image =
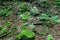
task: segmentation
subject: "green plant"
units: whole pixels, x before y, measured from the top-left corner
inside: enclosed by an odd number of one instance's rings
[[[19,34],[17,34],[15,39],[19,39],[23,36],[27,36],[25,37],[30,38],[35,37],[35,35],[32,31],[25,29],[26,30],[22,30]]]
[[[25,3],[22,3],[20,7],[22,11],[28,10],[27,9],[28,6],[27,3],[23,2]]]
[[[38,14],[39,14],[39,10],[35,7],[31,7],[30,10],[31,14],[34,16]]]
[[[54,23],[60,23],[60,19],[58,19],[58,16],[52,16],[51,19]]]
[[[30,17],[30,13],[28,12],[27,12],[24,14],[18,15],[21,16],[22,20],[26,20]]]
[[[0,33],[5,33],[8,27],[10,27],[10,26],[12,23],[8,21],[7,23],[6,21],[6,24],[2,26],[2,30],[1,28]]]
[[[0,11],[0,16],[5,16],[3,17],[8,16],[9,16],[9,11],[7,9],[3,9],[1,10]]]
[[[47,37],[47,40],[53,40],[52,34],[51,36],[50,33]]]
[[[10,35],[14,33],[12,32],[14,32],[18,29],[14,28],[12,29],[11,30],[0,35],[0,38],[6,36],[6,35]]]
[[[37,20],[42,21],[48,21],[46,20],[51,21],[53,21],[55,23],[60,23],[60,18],[59,20],[57,14],[56,16],[52,16],[50,17],[46,14],[42,13],[44,14],[41,14],[41,16],[37,18]]]
[[[24,24],[21,24],[20,28],[23,30],[27,28],[26,27],[27,23],[22,23]]]
[[[49,16],[47,14],[43,13],[44,14],[40,14],[42,15],[38,18],[37,19],[42,21],[49,20]]]
[[[35,35],[32,31],[28,30],[23,30],[23,34],[27,37],[30,38],[35,37]]]

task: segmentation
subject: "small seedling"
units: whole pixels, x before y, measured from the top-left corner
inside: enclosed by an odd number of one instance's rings
[[[53,40],[52,34],[51,36],[50,33],[47,37],[47,40]]]
[[[27,12],[24,14],[18,15],[21,16],[22,20],[26,20],[30,17],[30,13],[28,12]]]
[[[35,15],[39,14],[39,10],[35,7],[31,7],[30,9],[31,15],[35,16]]]

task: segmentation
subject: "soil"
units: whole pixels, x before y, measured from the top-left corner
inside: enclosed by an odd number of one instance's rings
[[[44,25],[43,22],[37,21],[36,18],[40,16],[42,12],[49,14],[47,15],[51,15],[52,16],[57,14],[55,13],[59,13],[57,15],[59,18],[60,20],[60,5],[56,5],[55,2],[55,0],[48,0],[47,3],[43,3],[38,1],[39,0],[34,0],[33,2],[29,2],[23,1],[25,2],[32,6],[34,6],[38,8],[40,13],[38,16],[31,16],[31,18],[30,18],[26,21],[24,22],[27,23],[38,23],[39,24],[40,22],[40,25],[34,25],[37,27],[33,30],[36,31],[36,35],[34,40],[46,40],[48,34],[51,34],[52,35],[54,39],[52,40],[60,40],[60,24],[56,24],[52,27],[54,28],[51,28],[47,31],[44,29],[43,28]],[[3,20],[3,17],[0,17],[0,25],[5,25],[3,24],[7,21],[11,21],[12,23],[11,27],[7,30],[10,30],[14,27],[18,28],[17,29],[17,31],[11,35],[8,35],[2,38],[0,38],[0,40],[6,40],[10,37],[15,37],[16,33],[20,31],[20,30],[19,26],[23,23],[25,23],[20,19],[22,18],[19,18],[18,14],[17,16],[18,10],[18,6],[20,6],[23,2],[18,1],[16,2],[10,1],[12,2],[6,1],[4,1],[3,4],[0,4],[0,9],[3,9],[7,7],[11,7],[10,14],[10,16],[9,17],[5,17]],[[38,33],[40,32],[45,32],[45,34],[43,35],[39,35]],[[28,27],[28,29],[29,29],[29,28]]]

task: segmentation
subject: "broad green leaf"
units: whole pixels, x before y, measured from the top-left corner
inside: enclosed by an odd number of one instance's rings
[[[24,35],[23,32],[19,32],[16,36],[15,39],[19,39]]]
[[[55,20],[59,17],[57,16],[52,16],[51,19],[53,20]]]
[[[22,31],[25,36],[29,38],[35,37],[35,36],[34,32],[33,32],[29,30],[24,30]]]
[[[20,39],[22,36],[25,36],[29,38],[35,37],[35,35],[32,31],[28,30],[22,30],[21,32],[16,35],[16,38]]]
[[[49,16],[45,13],[42,13],[41,16],[43,17],[47,17]]]
[[[60,23],[60,20],[58,19],[54,22],[59,23]]]
[[[38,19],[39,21],[42,20],[40,21],[49,20],[49,18],[45,17],[39,17]]]

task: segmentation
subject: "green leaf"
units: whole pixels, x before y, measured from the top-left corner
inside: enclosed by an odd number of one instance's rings
[[[57,23],[60,23],[60,20],[59,19],[54,21]]]
[[[40,14],[42,15],[37,19],[43,21],[45,20],[49,20],[49,16],[48,15],[43,13],[44,14]]]
[[[56,2],[57,5],[60,5],[60,2]]]
[[[34,32],[33,32],[29,30],[24,30],[22,31],[25,36],[29,38],[35,37],[35,36]]]
[[[49,16],[45,13],[42,13],[41,16],[43,17],[47,17]]]
[[[28,24],[24,23],[22,24],[20,25],[22,26],[20,26],[22,30],[26,29],[26,25]]]
[[[12,24],[9,20],[6,24],[6,26],[10,26]]]
[[[21,36],[27,36],[25,37],[30,38],[35,37],[35,34],[31,31],[26,29],[24,30],[23,30],[16,35],[15,39],[19,39],[23,37]]]
[[[6,23],[2,28],[0,32],[2,33],[6,31],[9,26],[10,28],[10,26],[12,23],[8,21],[7,23],[6,21]]]
[[[19,39],[24,35],[22,31],[20,32],[16,35],[15,39]]]
[[[53,20],[57,20],[58,16],[52,16],[51,19]]]
[[[59,23],[60,23],[60,19],[59,21],[58,16],[53,16],[50,18],[54,21],[52,22]]]
[[[40,21],[49,20],[49,18],[45,17],[39,17],[38,20]]]
[[[53,40],[52,34],[51,36],[50,33],[47,37],[47,40]]]
[[[23,2],[25,3],[20,4],[22,5],[20,6],[23,11],[25,11],[26,10],[28,6],[27,3]]]
[[[26,20],[30,17],[30,13],[28,12],[27,12],[24,14],[19,15],[21,16],[22,20]]]
[[[0,16],[8,16],[9,15],[9,11],[6,9],[2,9],[4,10],[0,10]]]

